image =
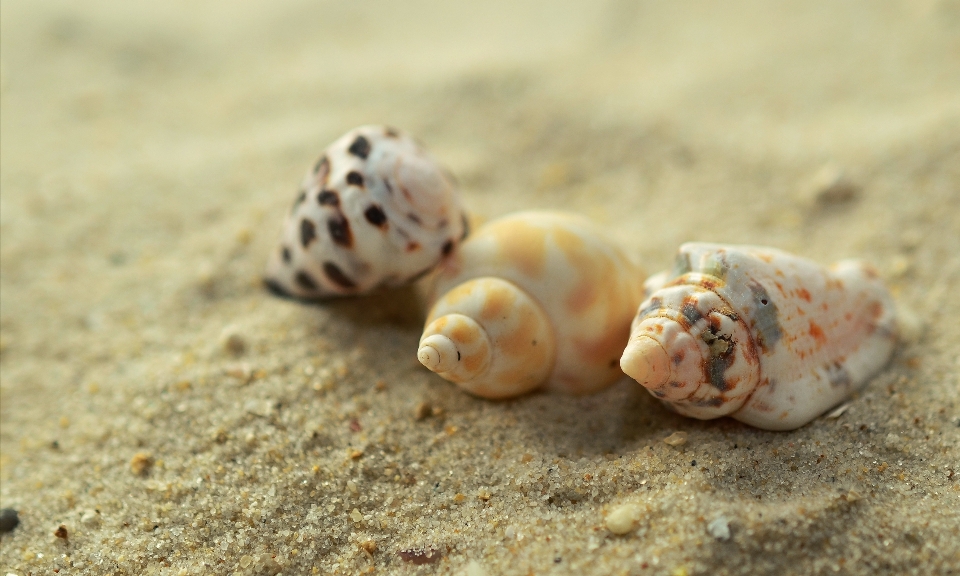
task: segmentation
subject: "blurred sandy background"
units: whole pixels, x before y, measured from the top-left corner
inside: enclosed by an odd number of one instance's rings
[[[948,0],[885,2],[345,2],[4,2],[0,14],[0,505],[19,510],[20,526],[0,537],[0,569],[5,574],[471,574],[960,574],[960,236],[960,1]],[[418,366],[419,313],[408,290],[384,298],[309,306],[265,293],[258,278],[303,173],[329,141],[363,123],[389,123],[414,133],[459,176],[470,210],[484,218],[527,207],[566,207],[598,219],[651,272],[667,266],[679,242],[693,239],[779,246],[825,263],[853,255],[876,263],[919,329],[843,414],[788,433],[762,432],[728,420],[701,422],[673,416],[627,379],[600,395],[579,399],[537,395],[501,404],[472,399]],[[623,536],[607,530],[610,513],[633,515],[636,526]],[[662,440],[677,431],[688,433],[687,444],[671,446]]]

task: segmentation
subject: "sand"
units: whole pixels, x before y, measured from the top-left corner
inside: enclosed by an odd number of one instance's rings
[[[886,2],[448,2],[6,2],[0,6],[0,505],[19,510],[20,525],[0,538],[1,574],[650,574],[960,574],[960,322],[960,112],[960,2],[949,0]],[[531,207],[571,209],[595,218],[651,273],[668,266],[679,243],[690,240],[771,245],[826,263],[853,255],[878,266],[910,320],[911,331],[890,363],[838,417],[823,417],[794,432],[765,432],[727,419],[703,422],[673,415],[627,378],[594,397],[574,398],[537,394],[504,403],[474,399],[420,367],[415,357],[422,313],[411,289],[319,305],[279,299],[264,291],[259,276],[302,175],[326,144],[357,124],[388,123],[416,134],[459,178],[470,210],[481,219]],[[680,431],[686,443],[663,442]]]

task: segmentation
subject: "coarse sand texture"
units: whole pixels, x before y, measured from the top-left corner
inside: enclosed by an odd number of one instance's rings
[[[960,574],[960,321],[960,74],[959,0],[658,2],[615,0],[405,2],[324,0],[161,2],[3,0],[0,4],[0,574],[15,576],[397,574],[487,575]],[[445,170],[433,190],[456,189],[472,230],[516,210],[562,210],[585,215],[647,273],[670,269],[683,242],[770,246],[823,265],[852,257],[872,263],[907,327],[889,362],[843,404],[794,431],[765,431],[726,417],[704,421],[675,414],[628,376],[582,397],[539,390],[506,401],[477,398],[426,369],[416,357],[427,313],[423,283],[315,304],[277,296],[264,287],[264,273],[303,181],[326,147],[355,127],[391,126],[409,135]],[[386,222],[365,203],[350,214],[352,228]],[[367,183],[366,164],[343,168],[343,187]],[[452,220],[430,249],[440,254],[463,224]],[[330,286],[359,281],[339,259]],[[318,196],[316,177],[302,185]]]

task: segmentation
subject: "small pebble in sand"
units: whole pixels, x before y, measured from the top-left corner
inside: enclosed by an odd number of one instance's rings
[[[375,541],[371,540],[366,540],[359,543],[359,547],[365,552],[372,555],[377,549],[377,545]]]
[[[414,416],[415,420],[420,421],[426,419],[432,415],[432,408],[430,404],[426,402],[422,402],[417,405],[414,412]]]
[[[247,573],[256,576],[275,576],[283,571],[283,567],[275,560],[270,556],[262,553],[254,562],[251,567],[248,563],[249,569]]]
[[[731,533],[729,525],[729,520],[724,516],[719,516],[707,525],[707,532],[712,536],[718,540],[723,541],[729,540],[731,536]]]
[[[398,551],[398,554],[402,560],[416,565],[431,564],[439,561],[442,557],[440,551],[430,548],[415,548]]]
[[[93,510],[85,510],[80,519],[81,524],[89,528],[94,528],[98,527],[101,523],[101,516],[99,511]]]
[[[627,503],[616,508],[607,515],[605,522],[607,529],[614,534],[619,535],[623,535],[633,530],[642,513],[641,507],[634,503]]]
[[[154,463],[153,457],[149,454],[144,452],[141,452],[134,455],[130,463],[131,470],[135,475],[144,476],[148,474]]]
[[[15,529],[19,523],[18,511],[11,508],[0,509],[0,533],[8,533]]]
[[[247,349],[247,342],[236,326],[227,326],[222,332],[220,336],[220,341],[221,345],[226,352],[234,356],[240,356],[244,354]]]
[[[852,404],[852,402],[847,402],[842,404],[832,411],[825,416],[828,418],[834,419],[838,418],[848,410]]]
[[[842,168],[832,164],[826,164],[801,188],[798,199],[801,203],[811,206],[824,207],[845,204],[856,200],[860,192],[860,186],[849,177]]]
[[[897,311],[897,326],[899,330],[902,341],[908,344],[914,344],[920,341],[925,331],[926,326],[924,320],[911,309],[904,306],[898,306]]]
[[[53,533],[56,538],[64,540],[68,540],[69,536],[68,530],[65,525],[61,524]]]
[[[680,446],[686,444],[688,437],[686,432],[679,431],[673,433],[664,439],[663,442],[671,446]]]

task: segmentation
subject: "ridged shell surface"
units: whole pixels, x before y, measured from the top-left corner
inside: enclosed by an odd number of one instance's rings
[[[572,394],[586,394],[605,388],[622,375],[617,362],[629,335],[630,322],[642,297],[642,272],[588,220],[573,214],[534,211],[511,214],[479,227],[438,270],[433,302],[421,343],[421,362],[476,395],[493,398],[514,396],[538,387]],[[443,364],[441,346],[425,349],[423,343],[439,331],[449,331],[454,322],[467,326],[461,319],[466,317],[486,337],[468,338],[470,344],[484,340],[490,348],[490,361],[476,370],[459,372],[452,378],[451,363]],[[446,323],[442,330],[435,325],[438,321]]]
[[[860,261],[846,260],[827,267],[772,248],[690,243],[680,247],[674,272],[657,276],[648,281],[649,298],[641,304],[620,364],[624,371],[681,414],[703,419],[727,415],[754,426],[775,431],[800,427],[852,394],[887,363],[896,344],[894,305],[889,293],[871,266]]]
[[[466,233],[466,222],[453,178],[420,146],[407,134],[382,126],[363,126],[350,131],[328,147],[305,177],[293,206],[283,226],[279,245],[269,258],[265,280],[270,287],[282,293],[307,298],[361,294],[382,286],[395,286],[407,283],[430,271],[440,260],[454,250]]]

